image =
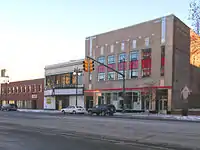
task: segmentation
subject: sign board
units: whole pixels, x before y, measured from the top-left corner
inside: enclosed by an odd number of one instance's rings
[[[52,102],[51,103],[51,99],[52,98],[48,97],[47,96],[46,101],[47,104],[51,104]]]
[[[185,101],[187,99],[191,92],[191,91],[186,85],[181,91],[181,95]]]
[[[44,109],[56,109],[56,104],[55,97],[44,97]]]
[[[54,89],[54,93],[52,89],[50,90],[45,90],[44,92],[44,96],[51,96],[53,92],[53,95],[76,95],[76,89],[75,88],[73,89]],[[78,88],[77,91],[78,96],[79,95],[83,95],[83,91],[84,93],[83,88]]]
[[[32,94],[31,98],[33,99],[37,99],[37,94]]]

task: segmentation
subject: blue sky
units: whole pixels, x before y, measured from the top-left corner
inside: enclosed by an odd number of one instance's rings
[[[189,0],[153,0],[149,1],[145,0],[117,0],[113,1],[109,0],[32,0],[2,0],[0,3],[0,49],[1,55],[0,64],[0,68],[7,68],[11,81],[30,79],[44,77],[44,66],[47,65],[67,61],[71,59],[78,59],[84,57],[84,49],[85,37],[93,35],[115,29],[132,25],[141,22],[173,13],[188,25],[191,23],[186,19],[188,18]]]

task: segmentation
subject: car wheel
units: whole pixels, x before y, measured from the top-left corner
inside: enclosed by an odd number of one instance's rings
[[[65,114],[65,111],[63,109],[62,112],[63,113]]]
[[[101,115],[103,116],[107,116],[106,115],[105,111],[102,111]]]
[[[110,111],[109,116],[113,116],[113,112],[111,112]]]
[[[74,109],[72,113],[75,114],[76,114],[76,111]]]
[[[92,115],[92,111],[88,111],[88,114],[91,115]]]

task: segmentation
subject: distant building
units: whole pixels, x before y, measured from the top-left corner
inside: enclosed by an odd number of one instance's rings
[[[2,106],[2,104],[15,103],[19,108],[32,109],[41,109],[43,108],[44,94],[44,78],[42,78],[40,79],[26,80],[22,81],[10,82],[2,83],[1,86],[1,91],[0,102]]]
[[[73,60],[68,62],[51,65],[46,66],[45,69],[45,86],[44,97],[45,95],[44,102],[44,109],[60,109],[67,106],[76,104],[76,93],[77,95],[77,105],[83,106],[84,108],[84,96],[83,75],[82,71],[83,67],[82,65],[83,59],[79,59],[81,60]],[[78,78],[78,85],[77,87],[76,75],[74,75],[74,70],[75,68],[79,68],[80,70]]]
[[[193,33],[190,28],[186,25],[174,15],[171,15],[144,22],[139,24],[100,34],[92,36],[86,38],[85,42],[86,44],[85,55],[92,57],[101,62],[106,64],[122,73],[125,67],[126,85],[126,95],[125,100],[123,100],[122,91],[122,76],[109,69],[96,63],[95,70],[89,76],[86,72],[84,77],[85,83],[85,91],[86,107],[91,107],[97,104],[103,103],[107,104],[111,103],[115,105],[118,110],[122,109],[122,106],[129,110],[142,111],[148,110],[160,112],[171,112],[178,111],[183,108],[184,103],[180,95],[180,90],[186,85],[192,90],[192,94],[189,96],[188,103],[188,108],[200,108],[200,72],[198,67],[200,66],[200,51],[199,44],[194,40],[196,36]]]

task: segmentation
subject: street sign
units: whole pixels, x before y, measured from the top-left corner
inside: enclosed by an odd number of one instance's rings
[[[191,91],[186,85],[181,91],[181,95],[185,101],[187,99],[191,92]]]

